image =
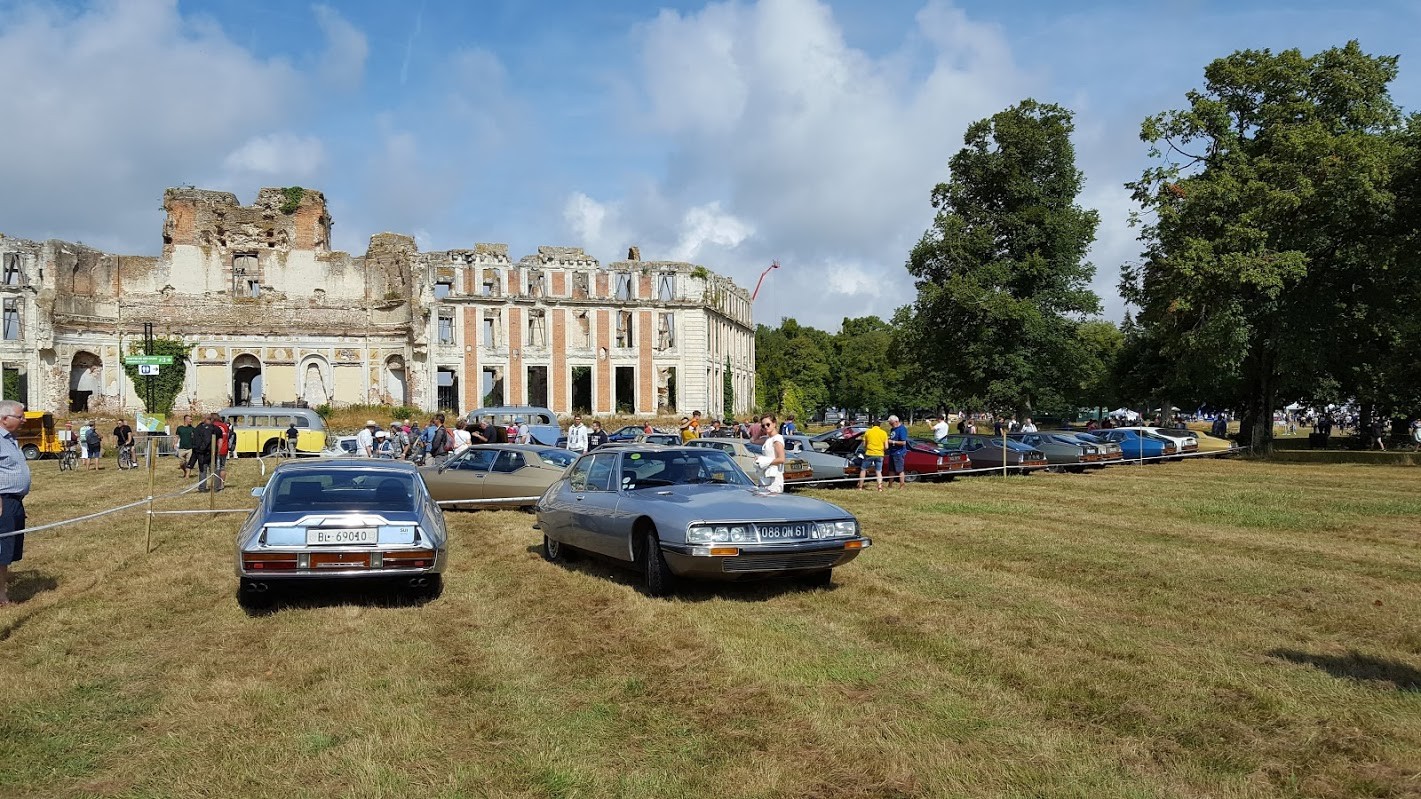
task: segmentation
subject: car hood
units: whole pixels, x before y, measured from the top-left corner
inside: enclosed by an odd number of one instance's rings
[[[707,519],[723,520],[822,520],[853,517],[849,512],[830,503],[815,499],[788,494],[773,494],[749,487],[730,486],[678,485],[639,489],[622,494],[621,506],[640,506],[653,515],[662,512],[673,513],[687,521]]]

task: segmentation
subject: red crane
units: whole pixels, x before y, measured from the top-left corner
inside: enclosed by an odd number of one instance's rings
[[[771,265],[764,270],[761,274],[754,290],[752,293],[752,301],[753,303],[765,278],[772,270],[780,268],[777,260],[772,262]]]

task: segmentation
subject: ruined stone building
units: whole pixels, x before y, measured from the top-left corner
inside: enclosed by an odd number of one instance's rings
[[[207,410],[234,404],[402,404],[463,412],[491,404],[527,404],[599,414],[703,411],[710,415],[745,411],[754,397],[754,336],[748,292],[703,267],[677,262],[642,261],[635,247],[624,260],[604,266],[577,247],[545,247],[514,262],[502,243],[441,252],[419,252],[412,237],[388,233],[374,235],[363,257],[330,250],[332,222],[320,191],[262,188],[253,206],[242,206],[231,193],[176,187],[165,192],[161,256],[119,256],[61,240],[38,242],[0,236],[4,390],[33,409],[124,412],[141,409],[140,393],[122,367],[123,356],[141,351],[144,323],[153,323],[157,337],[179,339],[191,348],[176,409]],[[728,367],[736,408],[724,408],[724,375]]]

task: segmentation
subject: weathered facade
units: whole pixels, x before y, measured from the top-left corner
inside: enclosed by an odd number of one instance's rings
[[[123,356],[140,351],[144,323],[153,323],[157,337],[180,339],[192,347],[177,408],[203,410],[234,404],[389,404],[466,411],[488,404],[543,404],[558,412],[636,413],[701,410],[713,416],[746,410],[754,397],[754,338],[749,295],[731,281],[690,263],[642,261],[634,247],[626,260],[604,266],[578,248],[545,247],[514,262],[503,244],[477,244],[471,249],[421,253],[408,235],[374,234],[363,257],[330,250],[331,220],[322,194],[311,190],[262,189],[253,205],[243,207],[231,193],[181,188],[167,190],[161,256],[119,256],[62,241],[35,242],[0,236],[3,337],[0,342],[6,392],[35,409],[126,412],[143,407],[122,363]],[[728,364],[736,408],[724,407],[723,385]]]

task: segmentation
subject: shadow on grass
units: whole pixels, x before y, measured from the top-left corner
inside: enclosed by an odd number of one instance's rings
[[[758,602],[784,595],[818,591],[832,591],[838,587],[834,584],[813,584],[804,578],[787,577],[725,581],[680,579],[674,591],[664,598],[692,602],[700,602],[718,599],[731,601]],[[569,552],[561,562],[547,565],[615,583],[644,593],[644,584],[637,567],[601,555],[579,551],[575,553]],[[542,545],[532,545],[526,549],[542,560]]]
[[[375,608],[406,608],[423,606],[437,597],[436,592],[427,588],[412,588],[393,581],[374,584],[319,584],[275,585],[262,595],[247,595],[241,605],[250,616],[268,616],[277,612],[343,606],[357,606]]]
[[[1313,666],[1341,679],[1347,679],[1359,682],[1390,683],[1398,690],[1421,693],[1421,670],[1397,661],[1380,659],[1352,651],[1344,655],[1320,655],[1285,649],[1276,649],[1267,654],[1294,663]]]
[[[12,571],[9,578],[8,596],[11,601],[17,603],[22,603],[43,592],[54,590],[58,585],[58,581],[54,578],[36,570]]]

